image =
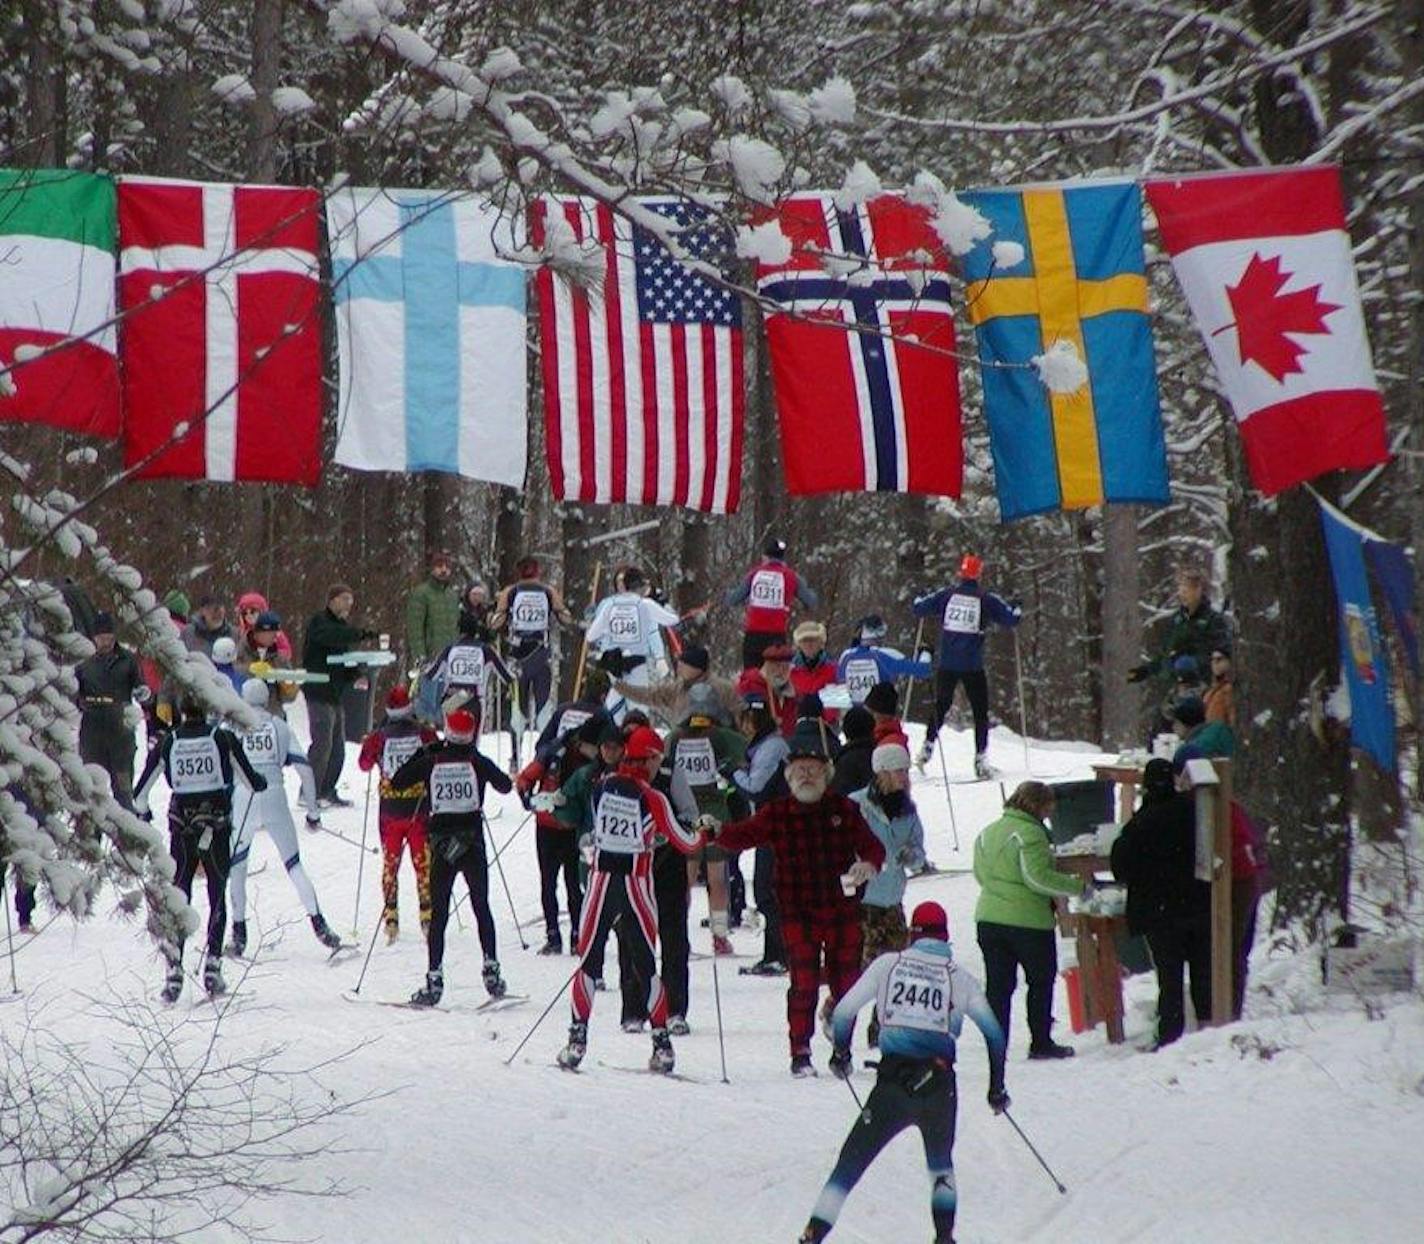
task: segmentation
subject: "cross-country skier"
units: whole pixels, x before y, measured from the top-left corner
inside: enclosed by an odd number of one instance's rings
[[[259,795],[242,786],[236,789],[232,813],[237,832],[232,844],[230,879],[233,917],[230,953],[241,958],[247,947],[246,904],[246,881],[251,847],[259,828],[267,830],[283,861],[287,873],[309,917],[315,936],[331,950],[341,946],[340,936],[330,929],[319,909],[316,893],[300,859],[297,833],[288,804],[281,770],[290,764],[298,771],[308,827],[320,828],[314,777],[306,755],[296,746],[287,722],[267,712],[268,685],[260,678],[250,678],[243,684],[242,697],[258,714],[259,722],[239,735],[245,755],[268,785]]]
[[[174,883],[190,902],[196,868],[201,864],[206,879],[209,907],[203,984],[213,997],[226,991],[220,966],[226,922],[226,888],[231,852],[233,772],[236,765],[254,792],[265,792],[268,781],[251,766],[236,735],[225,727],[208,723],[203,702],[186,696],[180,706],[181,721],[151,752],[135,787],[134,800],[139,814],[149,818],[148,793],[161,770],[172,792],[168,810],[171,852],[176,866]],[[183,990],[182,938],[165,950],[169,965],[162,997],[165,1002],[175,1002]]]
[[[537,856],[541,881],[541,903],[546,925],[546,942],[539,952],[542,956],[562,954],[557,887],[562,872],[569,920],[571,950],[575,947],[582,902],[577,839],[578,831],[560,820],[553,809],[568,798],[559,792],[577,770],[596,758],[600,731],[605,723],[612,725],[601,705],[608,684],[602,670],[589,670],[581,698],[557,706],[536,743],[534,759],[517,775],[515,786],[526,806],[534,808]]]
[[[445,740],[428,745],[398,769],[390,780],[397,790],[424,783],[429,814],[427,829],[430,855],[431,919],[428,937],[428,965],[425,986],[413,994],[410,1001],[415,1006],[436,1006],[443,994],[443,955],[455,875],[463,874],[471,897],[483,956],[482,979],[490,998],[500,999],[508,991],[498,962],[496,932],[488,898],[488,867],[482,806],[487,784],[502,794],[512,790],[512,780],[475,745],[479,721],[469,709],[457,708],[445,716]]]
[[[993,776],[987,758],[989,727],[989,695],[983,657],[984,636],[990,624],[1012,629],[1022,620],[1022,607],[1015,601],[1008,601],[980,587],[983,561],[972,553],[962,557],[959,580],[953,585],[914,599],[913,610],[916,616],[939,618],[940,636],[935,698],[923,746],[916,763],[922,768],[928,762],[944,718],[951,707],[956,686],[963,683],[973,713],[975,745],[974,775],[981,778]]]
[[[724,594],[724,603],[732,606],[745,604],[742,647],[742,665],[744,669],[754,669],[762,663],[762,653],[769,644],[784,644],[793,605],[799,603],[809,610],[819,606],[819,596],[785,561],[786,543],[773,536],[764,543],[762,560],[748,570],[741,583]]]
[[[701,814],[714,816],[719,822],[733,819],[732,800],[738,800],[746,811],[745,800],[730,783],[730,774],[745,764],[746,742],[739,734],[716,723],[719,699],[715,690],[707,684],[694,684],[688,695],[688,710],[684,722],[668,736],[666,751],[672,765],[685,775]],[[687,861],[689,884],[695,883],[699,865],[705,863],[709,911],[709,924],[714,954],[726,956],[734,953],[729,937],[729,895],[727,853],[714,843],[710,843]]]
[[[909,660],[895,650],[881,646],[888,628],[880,615],[868,615],[859,623],[856,643],[842,652],[837,662],[838,681],[844,684],[853,704],[861,705],[872,687],[880,682],[893,682],[900,677],[929,678],[933,668],[928,660]]]
[[[441,651],[422,676],[422,680],[429,679],[437,689],[438,701],[444,713],[470,704],[470,710],[477,719],[483,720],[485,708],[484,697],[490,670],[507,686],[512,683],[513,675],[492,645],[472,634],[462,632],[451,644]]]
[[[649,597],[646,579],[637,567],[629,567],[622,574],[622,588],[600,602],[584,636],[590,652],[597,654],[599,664],[612,677],[635,688],[648,685],[664,675],[667,667],[665,643],[660,628],[679,626],[681,619],[677,612]],[[610,691],[607,707],[620,723],[628,706],[639,701]]]
[[[674,677],[642,687],[615,679],[613,689],[623,696],[636,696],[639,703],[670,726],[674,726],[686,719],[689,699],[695,687],[708,686],[714,691],[717,703],[717,716],[725,723],[734,720],[741,702],[732,681],[710,673],[710,656],[707,649],[699,644],[686,644],[677,655]]]
[[[663,742],[649,726],[634,729],[626,743],[623,760],[615,772],[601,779],[593,792],[593,864],[579,932],[580,969],[573,980],[572,1020],[567,1044],[557,1057],[560,1066],[576,1070],[586,1053],[588,1021],[593,1008],[594,976],[589,972],[588,953],[595,944],[603,942],[616,920],[622,925],[637,978],[647,982],[647,1011],[652,1024],[651,1071],[671,1073],[676,1059],[668,1031],[668,998],[656,969],[657,912],[652,883],[653,848],[659,833],[676,849],[686,855],[702,846],[703,836],[681,826],[667,797],[649,784],[662,762]]]
[[[556,589],[540,580],[540,564],[534,557],[524,557],[516,563],[517,580],[499,591],[489,623],[492,630],[507,629],[509,640],[508,656],[515,664],[517,673],[511,688],[510,732],[515,742],[515,755],[519,755],[519,741],[527,728],[543,731],[552,711],[552,677],[549,647],[551,626],[555,620],[569,626],[575,619]]]
[[[359,769],[368,772],[375,768],[380,777],[378,817],[383,854],[383,918],[388,944],[399,938],[399,865],[404,850],[408,847],[416,879],[421,932],[427,936],[431,919],[430,872],[424,809],[426,789],[422,782],[403,789],[394,785],[392,779],[397,770],[423,747],[437,741],[436,731],[415,719],[414,706],[407,688],[398,684],[387,695],[384,721],[363,740],[358,759]]]
[[[848,1136],[800,1239],[800,1244],[819,1244],[831,1231],[848,1195],[882,1149],[907,1126],[920,1130],[932,1183],[931,1208],[936,1244],[952,1244],[958,1194],[952,1156],[957,1116],[956,1041],[967,1015],[984,1035],[989,1059],[988,1104],[996,1115],[1012,1104],[1005,1087],[1005,1041],[978,981],[953,960],[944,910],[938,903],[926,902],[916,906],[911,922],[912,944],[908,949],[879,956],[836,1006],[832,1018],[834,1051],[831,1062],[834,1073],[844,1079],[851,1075],[851,1037],[857,1012],[874,999],[881,1017],[880,1060],[876,1083]]]
[[[814,1075],[810,1052],[816,1003],[823,969],[834,999],[839,999],[854,981],[859,970],[861,945],[859,888],[875,875],[885,860],[885,851],[852,801],[829,790],[830,766],[824,726],[812,724],[799,730],[789,745],[784,775],[791,794],[764,803],[749,819],[723,826],[716,840],[729,851],[765,846],[775,855],[774,882],[790,972],[787,1006],[792,1075]]]

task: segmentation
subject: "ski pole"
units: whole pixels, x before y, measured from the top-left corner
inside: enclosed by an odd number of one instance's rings
[[[363,966],[353,993],[359,995],[374,949],[375,942],[381,928],[381,923],[378,919],[375,925]]]
[[[1026,722],[1026,710],[1021,652],[1018,632],[1014,630],[1013,635],[1016,673],[1022,741],[1023,742],[1026,772],[1032,777],[1032,772],[1029,745]]]
[[[579,700],[584,678],[588,649],[587,633],[585,629],[577,664],[572,696],[574,700]],[[597,561],[595,565],[591,588],[590,602],[592,606],[597,607],[597,594],[602,570],[601,561]]]
[[[526,824],[534,817],[535,811],[531,809],[515,828],[510,835],[494,854],[492,862],[497,862],[507,848],[518,835]]]
[[[311,826],[320,832],[326,833],[364,852],[368,852],[372,854],[380,854],[377,848],[364,846],[363,843],[348,837],[333,829],[323,824],[319,826]]]
[[[571,985],[576,976],[583,970],[583,962],[581,957],[578,964],[524,1037],[511,1053],[504,1061],[506,1066],[509,1066],[535,1033]]]
[[[1062,1194],[1066,1194],[1067,1190],[1065,1186],[1057,1177],[1010,1113],[1006,1107],[1001,1112],[1010,1123],[1033,1155],[1054,1183],[1058,1191]]]
[[[909,676],[906,691],[903,720],[907,722],[911,720],[910,710],[913,696],[913,692],[918,679],[913,676]],[[912,660],[917,660],[922,640],[925,618],[921,617],[918,622],[915,634],[914,646],[910,655]]]
[[[861,1121],[868,1124],[870,1120],[869,1112],[864,1105],[848,1075],[843,1081],[849,1090],[860,1113]]]
[[[714,997],[718,1031],[719,1053],[721,1064],[721,1079],[723,1084],[729,1084],[726,1063],[723,1018],[721,1005],[719,975],[715,948],[712,960],[712,971],[714,986]]]
[[[359,903],[364,870],[364,856],[366,852],[366,841],[368,830],[371,784],[373,769],[368,769],[364,806],[361,844],[362,854],[358,866],[355,898],[353,906],[352,934],[353,938],[359,934]]]
[[[512,895],[503,866],[496,855],[494,862],[499,873],[511,912],[511,917],[522,948],[527,951],[529,946],[522,931]],[[471,897],[473,911],[473,896],[472,899]]]
[[[15,939],[8,895],[4,884],[7,872],[14,872],[17,884],[23,883],[23,878],[18,867],[10,863],[8,869],[0,865],[0,903],[4,904],[9,952],[9,963],[13,994],[19,994],[15,964]]]
[[[939,756],[945,787],[947,806],[949,811],[954,842],[954,848],[957,854],[960,849],[959,838],[957,830],[957,823],[954,811],[952,785],[948,777],[946,761],[944,755],[944,748],[939,748]]]

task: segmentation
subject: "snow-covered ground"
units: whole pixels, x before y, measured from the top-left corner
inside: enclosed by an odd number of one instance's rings
[[[617,986],[597,996],[585,1073],[575,1078],[552,1066],[569,1018],[563,999],[510,1067],[504,1061],[566,979],[574,960],[534,955],[542,937],[532,828],[525,826],[503,859],[528,950],[522,949],[497,876],[491,891],[506,978],[528,1004],[481,1016],[480,956],[468,910],[448,935],[445,1011],[430,1014],[342,1000],[361,972],[361,956],[329,967],[268,840],[254,846],[248,924],[264,945],[221,1020],[221,1048],[234,1057],[279,1040],[295,1066],[341,1057],[320,1072],[320,1082],[346,1100],[384,1093],[339,1122],[330,1156],[310,1163],[311,1178],[340,1177],[353,1191],[337,1199],[280,1198],[252,1210],[271,1232],[291,1239],[650,1244],[794,1241],[856,1113],[849,1091],[823,1071],[828,1047],[817,1037],[818,1080],[788,1077],[783,981],[738,977],[734,961],[719,966],[729,1084],[721,1084],[711,959],[692,963],[691,1036],[676,1041],[681,1082],[611,1070],[645,1067],[649,1038],[619,1031]],[[1060,1196],[1008,1123],[987,1110],[984,1046],[972,1027],[960,1045],[958,1170],[960,1244],[1094,1244],[1105,1241],[1411,1243],[1424,1235],[1424,1011],[1417,999],[1397,998],[1372,1022],[1358,1005],[1324,1001],[1312,957],[1272,958],[1257,950],[1246,1023],[1191,1035],[1161,1054],[1138,1053],[1151,1028],[1154,984],[1143,976],[1128,982],[1128,1045],[1109,1047],[1101,1030],[1070,1038],[1060,983],[1058,1036],[1078,1048],[1071,1063],[1028,1063],[1019,994],[1007,1077],[1015,1117],[1069,1189]],[[102,915],[78,927],[63,918],[21,945],[16,964],[24,997],[0,1009],[0,1024],[13,1032],[29,1012],[103,1064],[112,1035],[86,997],[155,997],[163,970],[139,927]],[[933,857],[945,873],[911,882],[909,902],[933,896],[947,907],[959,959],[981,973],[972,917],[977,888],[967,872],[974,835],[1001,807],[998,783],[952,786],[957,849],[938,764],[915,786]],[[929,1239],[928,1184],[918,1139],[909,1133],[892,1144],[850,1199],[833,1239],[870,1244]],[[392,947],[379,937],[361,998],[402,1000],[421,983],[425,962],[409,868],[402,876],[402,939]],[[328,834],[302,832],[302,853],[333,928],[352,934],[358,850]],[[1081,745],[1033,747],[1035,777],[1091,777]],[[365,786],[350,754],[345,788],[357,807],[325,814],[328,827],[360,840]],[[380,909],[379,857],[367,855],[357,932],[364,953]],[[997,729],[990,752],[1009,789],[1025,775],[1021,740]],[[194,1046],[211,1030],[215,1014],[189,984],[176,1009]],[[504,843],[525,816],[513,795],[490,806],[494,839]],[[966,734],[946,735],[950,773],[967,774],[972,751]],[[694,894],[693,950],[706,951],[705,894]],[[735,933],[739,953],[756,953],[760,934]],[[874,1073],[856,1073],[862,1095]]]

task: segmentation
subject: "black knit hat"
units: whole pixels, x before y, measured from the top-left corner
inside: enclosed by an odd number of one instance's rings
[[[677,662],[705,672],[710,668],[710,656],[705,646],[691,644],[684,647],[677,657]]]
[[[865,697],[864,705],[868,710],[889,715],[895,715],[898,711],[898,696],[892,682],[879,682],[873,686]]]
[[[841,725],[847,742],[869,740],[873,737],[874,720],[870,713],[863,706],[853,706],[842,715]]]

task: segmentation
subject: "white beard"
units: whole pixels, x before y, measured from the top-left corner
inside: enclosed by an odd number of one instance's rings
[[[804,804],[814,804],[820,801],[825,795],[828,785],[828,781],[824,775],[812,778],[804,778],[799,781],[790,782],[791,792],[798,801]]]

